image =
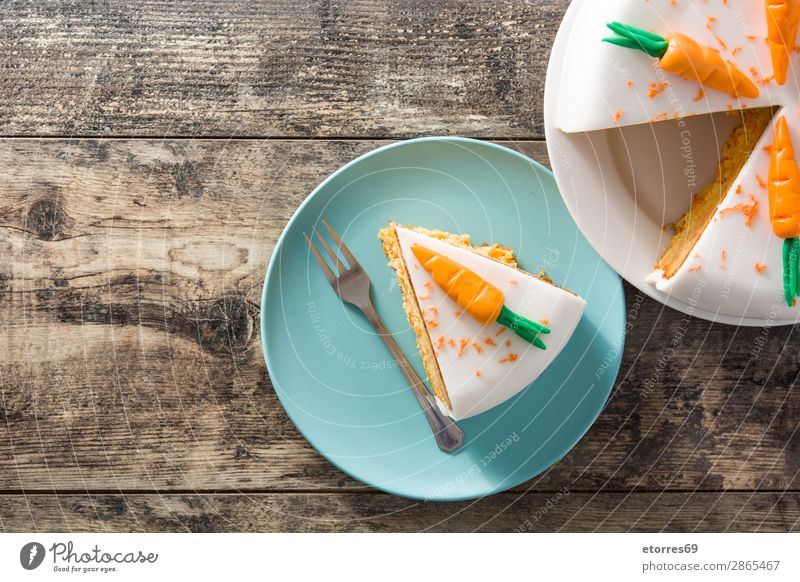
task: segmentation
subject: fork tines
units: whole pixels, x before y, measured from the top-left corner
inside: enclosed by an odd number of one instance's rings
[[[338,251],[343,255],[342,259],[333,249],[317,229],[312,230],[312,236],[316,232],[317,238],[329,256],[333,266],[333,270],[311,239],[304,231],[303,235],[323,272],[331,284],[335,283],[336,279],[357,266],[358,262],[342,240],[328,224],[324,219],[323,223],[333,239]]]

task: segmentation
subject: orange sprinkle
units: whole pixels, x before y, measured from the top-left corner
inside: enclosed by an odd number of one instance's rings
[[[511,340],[506,340],[505,345],[510,348],[512,345],[512,344]]]
[[[767,189],[767,185],[763,178],[760,175],[756,174],[756,179],[760,187],[764,189]]]
[[[614,122],[618,124],[621,120],[624,112],[624,108],[620,108],[615,111],[613,116],[614,120]]]
[[[734,47],[731,54],[734,58],[742,49],[741,47]]]
[[[773,77],[762,77],[759,72],[755,67],[750,67],[750,71],[751,75],[756,83],[763,85],[767,85],[771,81]]]
[[[717,35],[714,35],[715,38],[720,45],[723,51],[726,51],[727,49],[727,44],[723,41],[721,37]]]
[[[550,321],[548,318],[544,318],[538,322],[545,326],[549,325]]]
[[[760,274],[764,272],[765,269],[766,271],[766,265],[759,262],[756,262],[754,266],[755,270]]]
[[[477,377],[481,377],[481,373],[480,370],[476,370],[475,374]]]
[[[426,282],[424,285],[428,293],[424,296],[419,296],[419,299],[424,301],[430,298],[432,286],[432,282]]]
[[[722,249],[721,254],[721,261],[720,268],[726,269],[727,254],[727,251]]]
[[[717,18],[712,16],[708,16],[706,25],[707,29],[711,30],[716,22],[717,22]]]
[[[500,360],[498,361],[501,363],[513,362],[517,360],[518,360],[519,356],[517,354],[513,353],[509,353],[507,357]]]
[[[705,98],[706,94],[703,88],[699,88],[697,95],[694,97],[694,101],[699,101]]]
[[[439,350],[443,348],[445,344],[445,340],[444,336],[439,336],[437,340],[436,339],[435,347],[438,351]]]
[[[651,118],[650,122],[656,122],[661,121],[666,119],[668,114],[666,113],[661,113]]]
[[[454,312],[454,316],[458,318],[459,317],[462,315],[462,312],[457,310],[457,311]]]
[[[693,267],[688,269],[689,272],[695,272],[700,271],[702,267],[698,265],[698,266]]]
[[[651,100],[664,91],[669,85],[667,82],[655,83],[657,82],[651,82],[648,97]]]
[[[514,286],[518,285],[518,282],[514,280],[509,281],[510,285]]]
[[[474,341],[473,340],[472,344],[478,354],[483,353],[483,347],[478,343]]]
[[[745,217],[745,225],[749,227],[752,226],[752,221],[758,212],[759,203],[751,193],[748,197],[752,200],[752,204],[739,203],[731,207],[720,210],[720,218],[734,212],[741,212]]]
[[[459,350],[457,354],[460,357],[464,352],[468,346],[469,344],[469,340],[463,337],[460,341],[460,345]]]
[[[455,341],[453,338],[449,338],[447,341],[447,344],[452,347],[455,347]]]
[[[503,327],[501,327],[495,334],[495,336],[498,336],[505,332],[507,328]]]
[[[736,194],[741,194],[742,192],[742,188],[741,184],[739,184],[736,189]]]
[[[635,87],[635,82],[628,80],[627,83],[628,86],[631,87]]]
[[[438,326],[438,322],[437,318],[438,314],[438,308],[434,306],[422,310],[423,316],[425,320],[426,325],[431,329],[436,329]],[[427,313],[431,314],[426,316],[426,312]]]
[[[495,341],[491,338],[487,338],[483,341],[488,345],[492,346],[496,346],[496,345]]]

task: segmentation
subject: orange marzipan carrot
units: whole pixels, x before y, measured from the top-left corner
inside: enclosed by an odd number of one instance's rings
[[[784,239],[800,237],[800,175],[786,118],[782,115],[776,124],[774,143],[771,149],[771,157],[768,182],[768,190],[770,206],[770,218],[773,230],[776,235]]]
[[[437,285],[443,289],[448,296],[480,322],[489,324],[496,321],[500,315],[504,304],[504,295],[501,291],[473,272],[447,257],[418,245],[413,244],[412,251],[423,266],[432,276]]]
[[[800,0],[766,0],[766,6],[768,30],[768,35],[767,39],[773,64],[773,74],[776,81],[780,86],[785,83],[791,55],[794,49],[800,21]]]
[[[660,65],[665,71],[673,73],[690,80],[695,80],[705,87],[709,87],[729,94],[734,98],[739,97],[756,98],[760,93],[756,84],[731,62],[724,60],[720,52],[713,48],[701,45],[687,36],[679,33],[671,33],[665,37],[669,44],[666,53],[660,58]]]

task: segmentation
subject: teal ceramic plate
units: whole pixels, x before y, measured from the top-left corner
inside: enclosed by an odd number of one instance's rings
[[[621,281],[584,240],[563,204],[551,173],[530,158],[498,145],[461,138],[423,138],[397,143],[371,152],[344,166],[314,190],[293,216],[277,244],[268,269],[262,299],[262,338],[268,369],[280,401],[299,430],[322,455],[351,476],[375,488],[411,498],[447,500],[474,498],[506,490],[534,477],[562,458],[592,425],[609,397],[619,366],[624,339],[625,311]],[[589,305],[568,346],[533,385],[498,408],[460,423],[465,433],[465,447],[454,456],[440,452],[412,393],[381,342],[360,313],[339,301],[311,256],[302,235],[320,224],[322,217],[328,221],[361,262],[372,280],[374,305],[423,378],[425,373],[415,347],[415,338],[405,318],[400,290],[383,254],[377,231],[391,221],[472,235],[473,242],[499,242],[515,249],[522,267],[533,273],[543,267],[554,281],[582,295]]]

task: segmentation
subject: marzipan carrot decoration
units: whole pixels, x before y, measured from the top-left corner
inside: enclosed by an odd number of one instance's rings
[[[551,330],[543,325],[529,320],[514,313],[504,305],[504,293],[473,272],[454,261],[440,254],[415,244],[411,249],[422,265],[432,276],[437,285],[464,310],[481,323],[488,324],[496,322],[507,327],[524,339],[542,350],[546,350],[546,345],[537,335],[542,334],[549,334]]]
[[[652,57],[660,59],[660,65],[664,71],[676,74],[686,79],[699,82],[704,88],[711,88],[727,93],[735,98],[756,98],[759,94],[759,90],[755,83],[732,63],[723,59],[722,55],[714,48],[701,45],[692,39],[680,33],[672,33],[663,37],[645,30],[619,23],[614,21],[607,26],[619,36],[602,40],[622,47],[641,50]]]
[[[771,54],[774,78],[780,86],[785,83],[791,55],[794,49],[800,23],[800,0],[766,0],[766,6],[768,30],[768,35],[767,39]]]
[[[784,295],[789,306],[793,305],[796,297],[800,294],[800,241],[800,191],[800,175],[786,118],[782,115],[776,124],[774,142],[771,148],[771,155],[768,179],[768,189],[771,225],[774,233],[785,240],[783,250],[783,277]]]

